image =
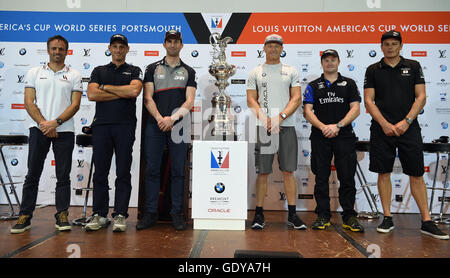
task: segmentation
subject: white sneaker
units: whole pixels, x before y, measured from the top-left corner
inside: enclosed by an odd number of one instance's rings
[[[119,214],[114,217],[113,233],[114,232],[124,232],[126,229],[126,219],[124,215]]]
[[[100,216],[98,214],[94,214],[89,221],[83,228],[86,231],[96,231],[102,228],[107,227],[110,223],[111,222],[108,218]]]

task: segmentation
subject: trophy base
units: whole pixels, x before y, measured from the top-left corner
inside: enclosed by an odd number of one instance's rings
[[[218,134],[212,133],[210,138],[208,138],[212,141],[237,141],[237,137],[236,133],[230,134]]]

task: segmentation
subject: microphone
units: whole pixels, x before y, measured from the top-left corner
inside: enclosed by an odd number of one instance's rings
[[[91,126],[85,126],[83,127],[82,128],[82,133],[87,134],[92,134],[92,130]]]

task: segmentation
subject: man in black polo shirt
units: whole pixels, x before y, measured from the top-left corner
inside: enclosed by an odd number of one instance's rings
[[[317,205],[315,211],[318,215],[317,220],[313,223],[312,228],[322,230],[331,225],[330,221],[331,215],[330,211],[329,180],[332,156],[334,155],[334,162],[340,184],[339,189],[339,201],[343,211],[343,227],[355,232],[364,232],[363,228],[356,219],[357,214],[354,209],[356,191],[354,177],[356,169],[356,155],[355,144],[356,138],[351,123],[359,115],[361,98],[355,81],[340,74],[338,68],[340,62],[338,52],[329,48],[322,53],[321,60],[323,71],[321,77],[309,83],[304,94],[304,116],[312,125],[310,140],[311,140],[311,167],[316,179],[314,194]]]
[[[364,99],[365,107],[372,117],[370,144],[370,161],[369,170],[378,173],[378,187],[384,214],[383,222],[376,230],[381,233],[388,233],[394,229],[390,208],[392,187],[390,177],[392,171],[397,149],[403,172],[410,177],[411,192],[420,210],[422,221],[421,232],[439,239],[449,239],[448,235],[442,232],[431,220],[427,204],[427,192],[423,177],[424,171],[423,146],[420,126],[416,118],[426,103],[425,79],[419,62],[403,58],[400,54],[403,45],[400,32],[390,31],[383,34],[381,38],[381,49],[384,54],[384,58],[367,68],[364,83]]]
[[[140,68],[126,63],[125,59],[129,49],[127,38],[119,33],[111,37],[108,48],[111,53],[112,62],[106,65],[96,67],[92,72],[88,88],[88,99],[96,102],[96,113],[92,124],[93,156],[95,167],[93,178],[93,216],[90,221],[85,227],[86,231],[98,230],[108,225],[109,221],[107,217],[109,206],[108,179],[113,153],[116,157],[116,172],[114,210],[112,214],[114,221],[113,231],[119,232],[127,230],[125,220],[128,216],[128,207],[131,194],[131,178],[132,148],[135,140],[136,118],[136,99],[142,90],[142,72]]]
[[[145,73],[144,84],[144,97],[145,105],[149,113],[149,117],[145,132],[146,175],[145,180],[146,202],[146,212],[135,228],[140,230],[154,226],[158,218],[158,200],[160,188],[160,170],[164,147],[167,143],[170,155],[171,177],[171,198],[172,202],[171,213],[174,229],[179,230],[185,229],[184,219],[182,214],[184,186],[184,172],[187,154],[187,143],[185,138],[190,138],[189,131],[185,129],[191,124],[188,115],[193,105],[197,85],[195,79],[195,71],[181,61],[179,54],[183,46],[181,33],[174,30],[166,32],[163,45],[166,50],[166,55],[163,59],[148,66]]]

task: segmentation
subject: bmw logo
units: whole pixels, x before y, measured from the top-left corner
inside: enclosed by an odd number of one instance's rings
[[[424,112],[424,109],[422,109],[419,113],[421,116]]]
[[[448,127],[448,123],[446,122],[442,122],[441,125],[443,129],[447,129]]]
[[[19,54],[23,56],[24,55],[26,54],[26,50],[27,49],[23,48],[19,50]]]
[[[84,178],[85,177],[81,174],[79,174],[78,173],[77,178],[80,183]]]
[[[81,118],[81,123],[82,125],[86,125],[87,123],[87,119],[85,118]]]
[[[440,68],[442,72],[445,72],[447,70],[447,66],[445,65],[440,65]]]
[[[111,56],[111,52],[108,50],[106,50],[105,53],[106,56]]]
[[[4,63],[0,61],[0,69],[4,67]]]
[[[214,187],[215,192],[219,193],[219,194],[224,192],[225,188],[225,185],[223,183],[219,182],[220,183],[217,183]]]
[[[11,165],[13,166],[17,166],[18,164],[18,159],[15,158],[11,160]]]
[[[193,50],[191,53],[191,56],[194,57],[198,57],[199,53],[197,50]]]
[[[369,53],[370,58],[371,57],[375,57],[377,53],[376,52],[375,50],[371,50]]]
[[[350,64],[346,67],[348,67],[349,71],[353,71],[355,68],[355,66],[351,64]]]
[[[240,113],[241,111],[241,107],[240,106],[236,106],[235,105],[234,110],[236,113]]]
[[[86,70],[90,68],[90,64],[88,63],[84,63],[83,66],[85,70],[86,68]]]
[[[311,153],[307,150],[302,150],[303,156],[306,157]]]
[[[280,55],[281,58],[284,58],[286,56],[286,52],[283,50]]]

